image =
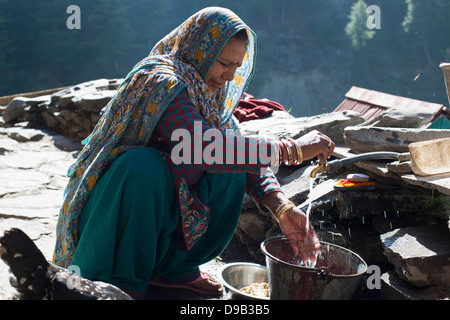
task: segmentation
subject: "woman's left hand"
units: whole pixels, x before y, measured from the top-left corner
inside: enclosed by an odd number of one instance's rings
[[[295,255],[301,254],[303,261],[308,261],[309,258],[312,262],[316,260],[316,254],[320,249],[320,245],[319,240],[311,224],[309,226],[307,235],[306,228],[306,214],[297,208],[295,207],[288,211],[280,217],[279,223],[282,231],[288,240]]]

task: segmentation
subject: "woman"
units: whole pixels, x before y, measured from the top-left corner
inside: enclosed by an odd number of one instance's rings
[[[192,16],[158,43],[147,58],[138,63],[126,78],[88,139],[76,162],[69,170],[69,180],[58,222],[54,262],[65,267],[72,265],[79,267],[84,277],[114,284],[136,298],[143,298],[149,282],[155,285],[170,287],[182,287],[209,294],[221,294],[222,286],[207,275],[200,273],[198,266],[218,256],[229,242],[237,225],[244,193],[248,193],[263,210],[272,212],[289,240],[295,253],[313,259],[320,245],[313,229],[306,235],[306,216],[286,198],[270,168],[264,171],[270,165],[284,161],[291,163],[318,156],[323,161],[331,155],[334,145],[329,138],[315,131],[297,140],[277,141],[241,137],[232,114],[253,74],[256,52],[256,35],[230,10],[215,7],[204,9]],[[212,151],[205,134],[198,141],[198,135],[208,131],[224,142]],[[175,134],[177,129],[190,134],[190,148],[180,150],[180,136]],[[260,157],[255,161],[252,152],[256,148],[269,151],[270,163]],[[206,153],[214,159],[221,155],[226,161],[206,161]]]

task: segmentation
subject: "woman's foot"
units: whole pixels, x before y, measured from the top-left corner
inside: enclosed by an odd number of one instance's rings
[[[160,287],[173,288],[179,288],[186,289],[207,295],[219,296],[223,294],[223,288],[222,284],[213,277],[207,273],[202,272],[200,276],[196,279],[190,282],[185,283],[169,282],[160,278],[154,278],[150,280],[149,284]]]

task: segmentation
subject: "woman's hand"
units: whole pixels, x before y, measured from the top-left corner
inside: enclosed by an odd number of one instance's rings
[[[291,245],[294,255],[300,254],[303,261],[316,261],[316,254],[320,249],[320,245],[319,240],[312,226],[310,224],[307,233],[306,226],[306,214],[297,208],[293,208],[282,215],[279,221],[281,229]]]
[[[335,144],[330,138],[316,130],[314,130],[296,140],[299,144],[302,150],[304,160],[308,160],[314,158],[316,155],[320,161],[326,161],[332,154],[335,147]]]
[[[319,240],[311,224],[308,229],[308,234],[306,231],[306,215],[300,210],[294,207],[286,212],[280,217],[279,222],[281,230],[288,240],[292,248],[295,255],[300,255],[304,261],[308,261],[308,257],[313,262],[315,259],[315,254],[320,248]],[[276,210],[281,204],[289,202],[289,200],[283,192],[273,192],[266,195],[263,201],[264,206],[274,214]]]

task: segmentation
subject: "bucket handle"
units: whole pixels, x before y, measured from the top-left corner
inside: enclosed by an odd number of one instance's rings
[[[317,273],[318,276],[322,278],[327,276],[330,272],[328,268],[326,267],[323,267],[319,268],[319,269]]]

